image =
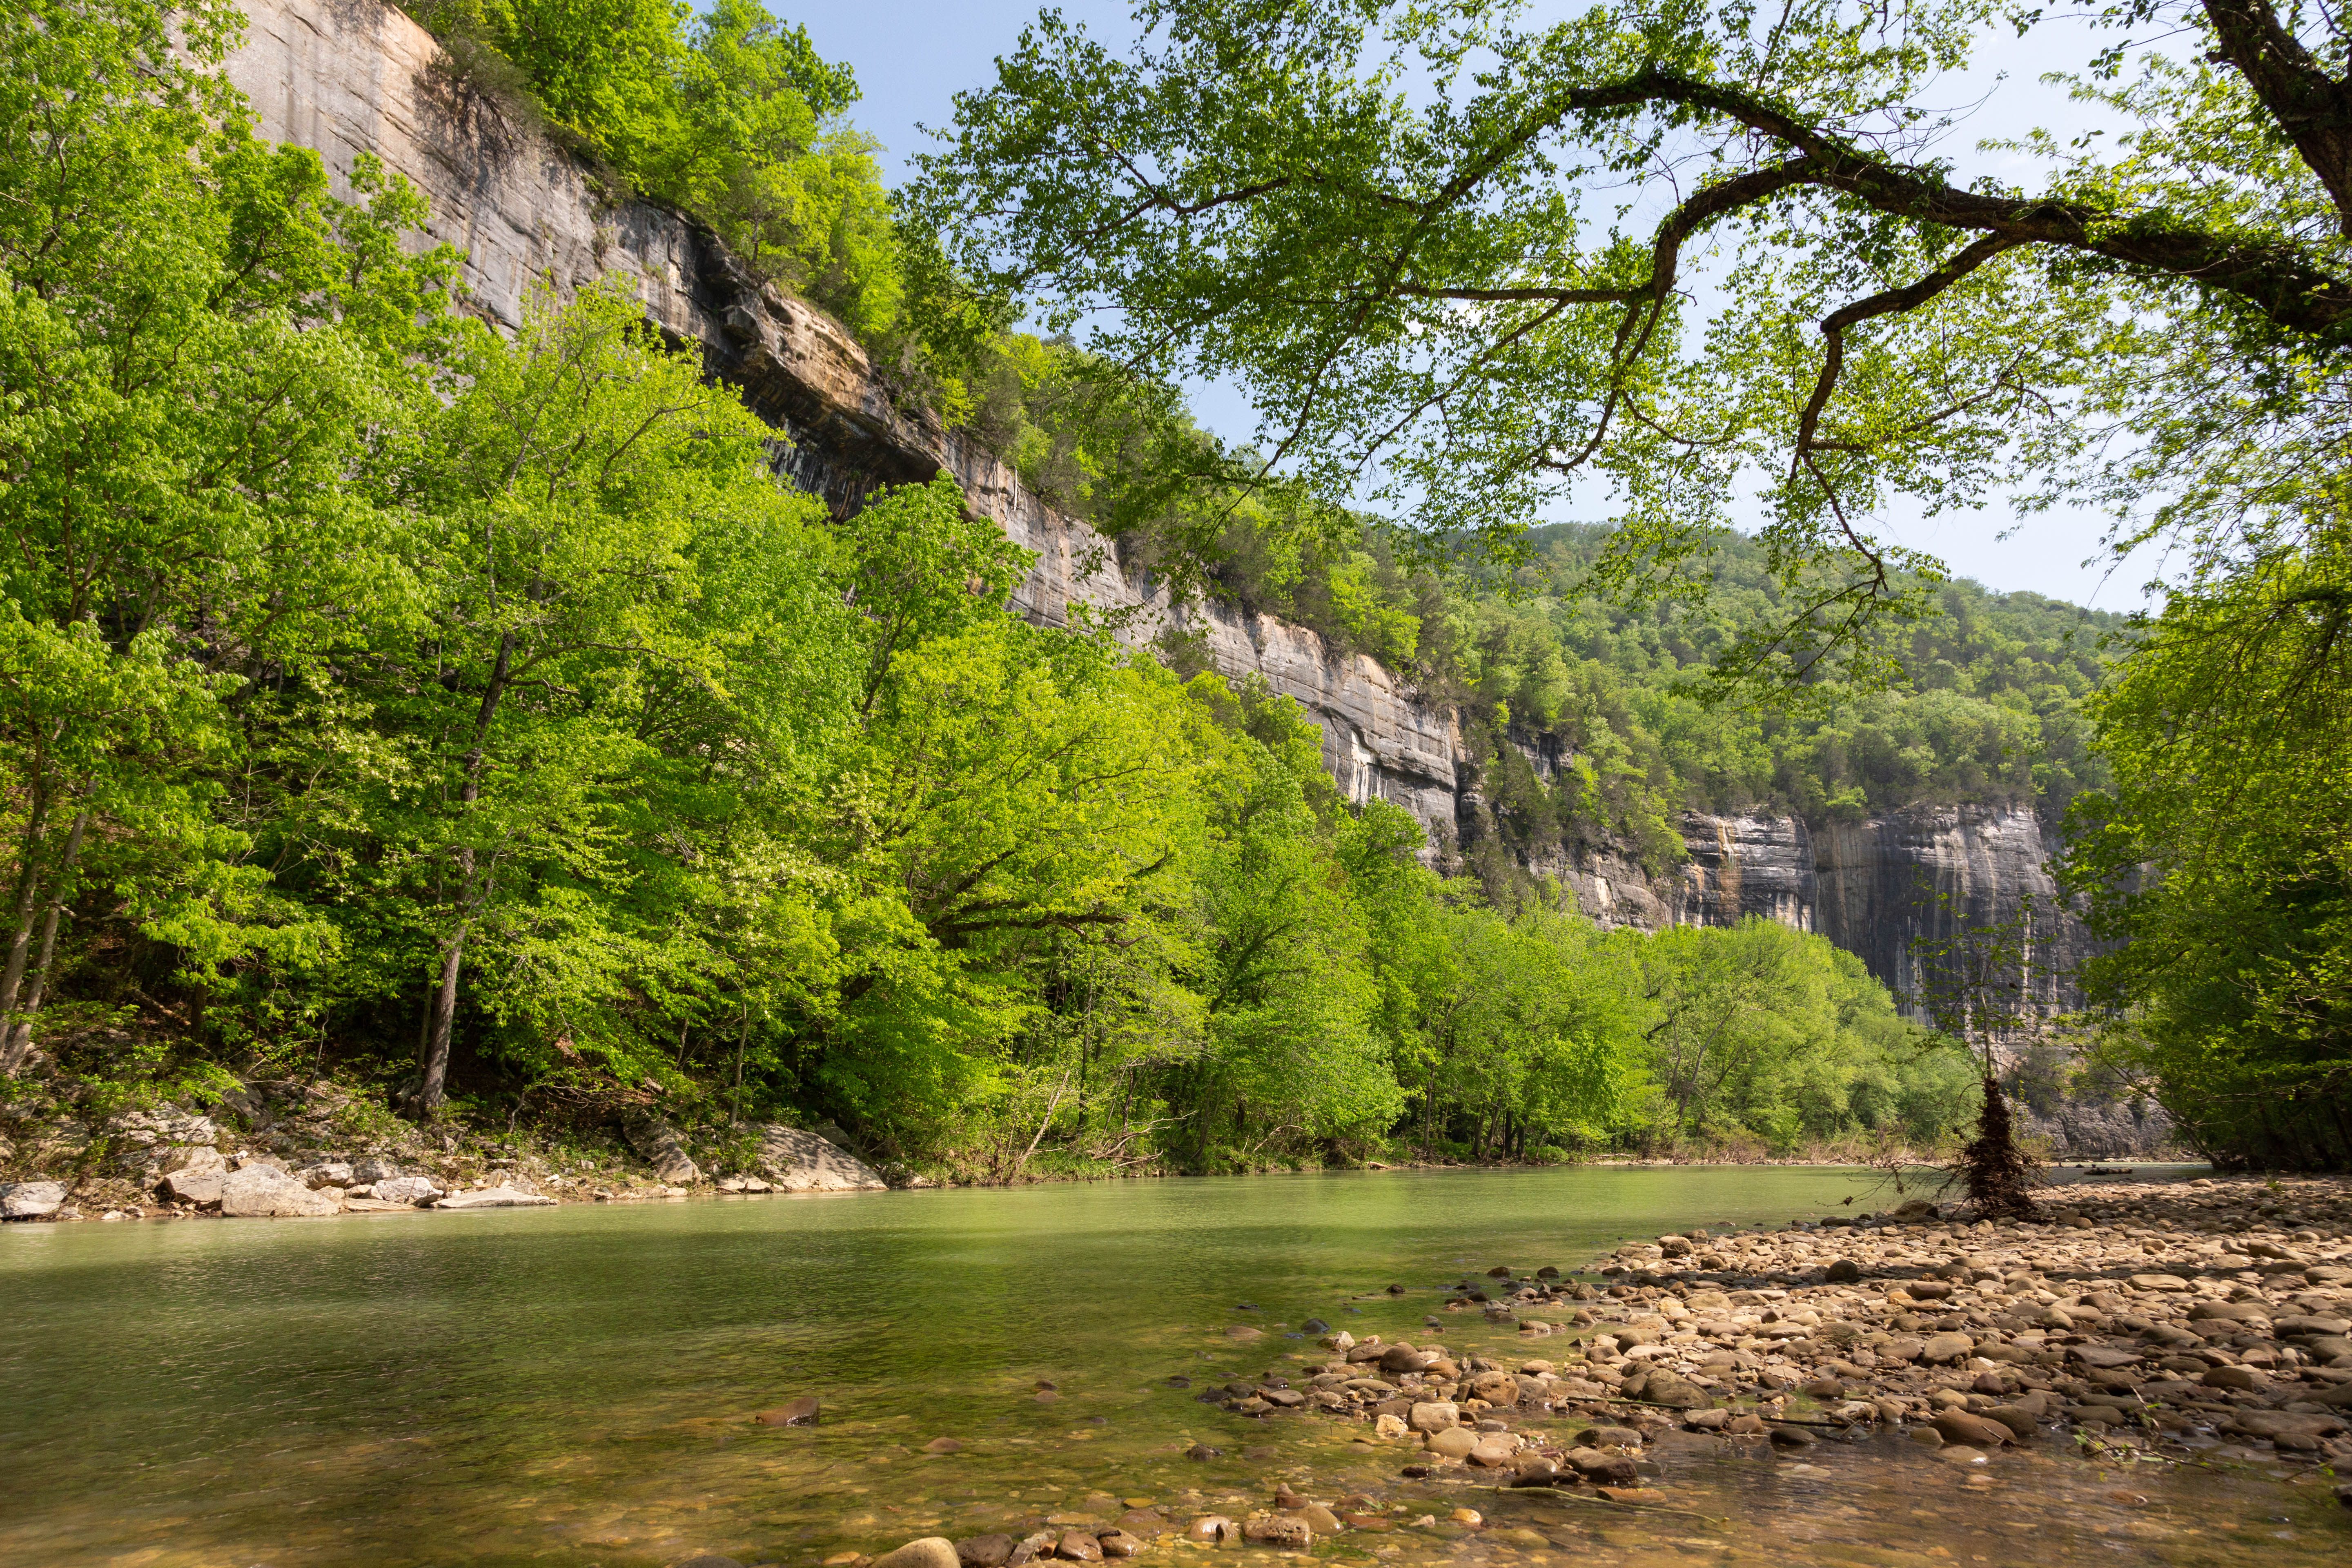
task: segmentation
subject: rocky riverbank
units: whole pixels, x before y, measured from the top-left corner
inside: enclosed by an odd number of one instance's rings
[[[173,1217],[281,1218],[371,1213],[520,1207],[682,1197],[697,1192],[741,1195],[883,1189],[885,1179],[839,1144],[817,1132],[774,1124],[742,1124],[690,1143],[678,1129],[650,1116],[635,1120],[625,1137],[560,1143],[449,1124],[421,1126],[401,1121],[332,1084],[252,1083],[220,1094],[202,1112],[171,1102],[96,1117],[54,1120],[1,1153],[29,1172],[0,1184],[0,1220],[58,1222]]]
[[[1196,1512],[1105,1497],[1097,1511],[1044,1520],[1025,1533],[917,1540],[878,1556],[839,1553],[829,1568],[1012,1568],[1043,1557],[1086,1563],[1144,1553],[1157,1542],[1303,1550],[1331,1535],[1370,1540],[1394,1530],[1479,1531],[1479,1509],[1423,1511],[1432,1481],[1572,1489],[1622,1510],[1673,1510],[1650,1456],[1665,1441],[1762,1445],[1799,1463],[1834,1464],[1838,1445],[1900,1434],[1965,1473],[1995,1469],[2011,1449],[2065,1445],[2101,1463],[2344,1465],[2352,1449],[2352,1185],[2338,1180],[2197,1179],[2082,1184],[2045,1194],[2045,1211],[2032,1222],[1979,1220],[1915,1203],[1888,1215],[1832,1215],[1769,1230],[1701,1230],[1629,1244],[1574,1272],[1507,1264],[1442,1285],[1424,1340],[1358,1339],[1317,1319],[1297,1327],[1322,1339],[1315,1350],[1279,1352],[1265,1374],[1217,1383],[1196,1396],[1243,1416],[1333,1420],[1361,1427],[1360,1441],[1393,1450],[1403,1503],[1376,1489],[1326,1498],[1276,1484],[1249,1509]],[[1221,1332],[1225,1347],[1278,1346],[1286,1325],[1236,1322]]]

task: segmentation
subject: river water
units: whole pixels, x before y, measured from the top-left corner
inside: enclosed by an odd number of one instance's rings
[[[1355,1492],[1441,1520],[1466,1504],[1487,1523],[1346,1534],[1315,1549],[1335,1563],[1559,1568],[1573,1564],[2342,1563],[2352,1534],[2323,1480],[2220,1451],[2200,1468],[2084,1458],[2051,1443],[1965,1470],[1899,1438],[1823,1444],[1793,1458],[1696,1436],[1655,1448],[1664,1506],[1632,1510],[1570,1495],[1399,1478],[1405,1451],[1315,1416],[1255,1421],[1204,1405],[1167,1382],[1289,1370],[1305,1319],[1409,1339],[1465,1268],[1578,1267],[1619,1240],[1713,1222],[1769,1222],[1879,1201],[1867,1174],[1782,1167],[1319,1174],[285,1221],[12,1226],[0,1233],[0,1564],[151,1564],[210,1568],[520,1564],[639,1568],[704,1552],[798,1567],[935,1532],[961,1537],[1154,1500],[1174,1516],[1263,1507],[1276,1479],[1327,1500]],[[1528,1354],[1515,1332],[1448,1320],[1443,1341],[1457,1352]],[[751,1414],[811,1394],[824,1406],[815,1428],[761,1429]],[[1264,1559],[1161,1541],[1141,1560]],[[1267,1331],[1244,1345],[1223,1332],[1236,1322]]]

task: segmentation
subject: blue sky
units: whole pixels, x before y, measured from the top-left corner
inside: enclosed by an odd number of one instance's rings
[[[852,5],[802,8],[786,0],[768,0],[772,9],[806,26],[823,54],[853,66],[865,96],[852,117],[882,142],[894,184],[907,154],[924,143],[919,125],[941,125],[950,117],[952,94],[992,80],[994,57],[1011,47],[1038,8],[1035,0],[861,0]],[[1997,501],[1980,511],[1929,519],[1898,516],[1881,520],[1881,528],[1904,543],[1941,556],[1956,572],[2002,590],[2026,589],[2115,611],[2137,608],[2154,562],[2141,558],[2113,571],[2103,562],[2082,564],[2095,553],[2105,520],[2088,512],[2044,514],[2021,525],[2005,505]],[[2063,94],[2039,82],[2041,73],[2076,66],[2093,52],[2092,35],[2076,25],[2040,27],[2023,42],[2003,36],[1989,48],[1979,67],[1937,93],[1942,107],[1979,104],[1946,153],[1969,169],[1999,169],[2005,155],[1976,151],[1980,140],[2017,136],[2036,124],[2069,134],[2085,123]],[[1195,405],[1209,426],[1230,438],[1245,437],[1254,424],[1248,405],[1224,387],[1201,384],[1191,389]],[[1107,41],[1134,34],[1125,5],[1096,0],[1066,0],[1059,9]]]

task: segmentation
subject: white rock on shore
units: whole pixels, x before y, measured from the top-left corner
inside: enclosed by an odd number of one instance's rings
[[[790,1193],[886,1190],[887,1183],[870,1167],[819,1134],[778,1124],[761,1126],[761,1148],[757,1166],[780,1190]]]
[[[531,1206],[555,1206],[556,1198],[525,1192],[510,1187],[500,1186],[453,1194],[435,1201],[431,1206],[442,1210],[462,1210]]]
[[[22,1220],[43,1217],[56,1213],[64,1204],[67,1190],[62,1184],[51,1181],[30,1181],[12,1184],[0,1184],[0,1220]]]
[[[314,1191],[292,1174],[274,1164],[251,1163],[228,1174],[222,1183],[219,1200],[223,1215],[229,1217],[298,1217],[331,1215],[341,1212],[342,1205],[340,1192]]]

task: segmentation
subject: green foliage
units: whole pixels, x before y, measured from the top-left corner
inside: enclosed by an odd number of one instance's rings
[[[842,1120],[877,1152],[1013,1177],[1042,1169],[1227,1169],[1370,1157],[1400,1140],[1432,1155],[1556,1159],[1613,1142],[1758,1132],[1780,1144],[1909,1114],[1886,997],[1791,932],[1605,936],[1539,884],[1502,907],[1425,865],[1419,827],[1394,806],[1341,801],[1296,704],[1005,613],[1030,564],[945,479],[885,492],[844,523],[775,479],[764,426],[611,289],[533,296],[511,339],[449,309],[450,257],[404,247],[422,204],[363,160],[342,204],[310,155],[257,144],[207,66],[228,36],[226,14],[194,13],[179,56],[146,0],[83,0],[0,26],[0,510],[18,547],[0,569],[0,831],[5,831],[7,1069],[45,1058],[48,1082],[89,1103],[221,1082],[222,1070],[340,1071],[417,1115],[532,1100],[612,1123],[658,1101],[677,1118]],[[1261,551],[1367,647],[1423,658],[1424,622],[1349,518],[1322,513],[1330,552],[1267,520],[1297,494],[1251,487],[1160,396],[1098,377],[1062,349],[1005,338],[1010,407],[1050,435],[1022,459],[1106,515]],[[484,9],[577,124],[645,110],[667,11]],[[1736,1072],[1657,1117],[1655,1019],[1685,1005],[1737,1013]],[[828,105],[848,91],[772,31],[729,67]],[[1169,451],[1203,457],[1188,499],[1149,488]],[[1498,715],[1534,689],[1462,656]],[[1486,658],[1454,624],[1483,610],[1433,600],[1429,623]],[[627,47],[583,57],[557,47],[592,23]],[[616,160],[671,143],[614,137]]]
[[[2230,1163],[2341,1167],[2352,1157],[2352,542],[2340,515],[2310,530],[2308,545],[2199,591],[2176,595],[2092,709],[2100,745],[2114,759],[2114,786],[2076,802],[2066,879],[2088,897],[2095,931],[2121,944],[2093,962],[2088,980],[2107,1014],[2103,1043],[2109,1064],[2151,1088],[2199,1147]]]
[[[1031,300],[1052,325],[1088,324],[1091,350],[1148,374],[1234,384],[1260,414],[1259,446],[1323,496],[1380,502],[1402,529],[1450,546],[1481,541],[1509,558],[1523,528],[1570,508],[1620,517],[1598,580],[1614,596],[1704,602],[1742,488],[1760,500],[1774,615],[1741,624],[1710,653],[1718,685],[1759,681],[1800,700],[1823,682],[1878,685],[1902,672],[1900,640],[1873,635],[1931,613],[1944,572],[1881,526],[1898,498],[1934,515],[1976,509],[2002,487],[2113,506],[2119,544],[2162,535],[2187,559],[2224,570],[2245,542],[2291,542],[2309,521],[2296,498],[2342,466],[2350,132],[2332,69],[2346,39],[2331,12],[2155,0],[2095,10],[2089,21],[2131,33],[2078,89],[2121,134],[2022,139],[2007,177],[1956,184],[1935,146],[1962,129],[1936,88],[1998,29],[2060,26],[2059,16],[1963,0],[1709,5],[1667,0],[1551,8],[1480,0],[1250,5],[1145,0],[1132,43],[1109,47],[1061,12],[1042,13],[983,88],[959,96],[950,143],[925,156],[907,207],[949,234],[969,276]],[[2154,37],[2194,64],[2173,64],[2131,43]]]
[[[1646,1063],[1654,1094],[1650,1132],[1666,1143],[1734,1142],[1749,1135],[1778,1153],[1860,1130],[1931,1146],[1974,1108],[1973,1068],[1925,1029],[1898,1017],[1885,989],[1868,976],[1858,959],[1815,937],[1752,917],[1729,931],[1679,928],[1637,943]]]
[[[491,88],[511,72],[557,132],[604,163],[625,188],[671,202],[709,222],[756,278],[782,285],[825,308],[859,337],[877,347],[898,342],[908,331],[906,290],[889,198],[881,183],[875,144],[843,118],[860,94],[849,68],[821,59],[803,27],[782,23],[755,0],[719,0],[698,16],[677,0],[419,0],[408,7]]]

